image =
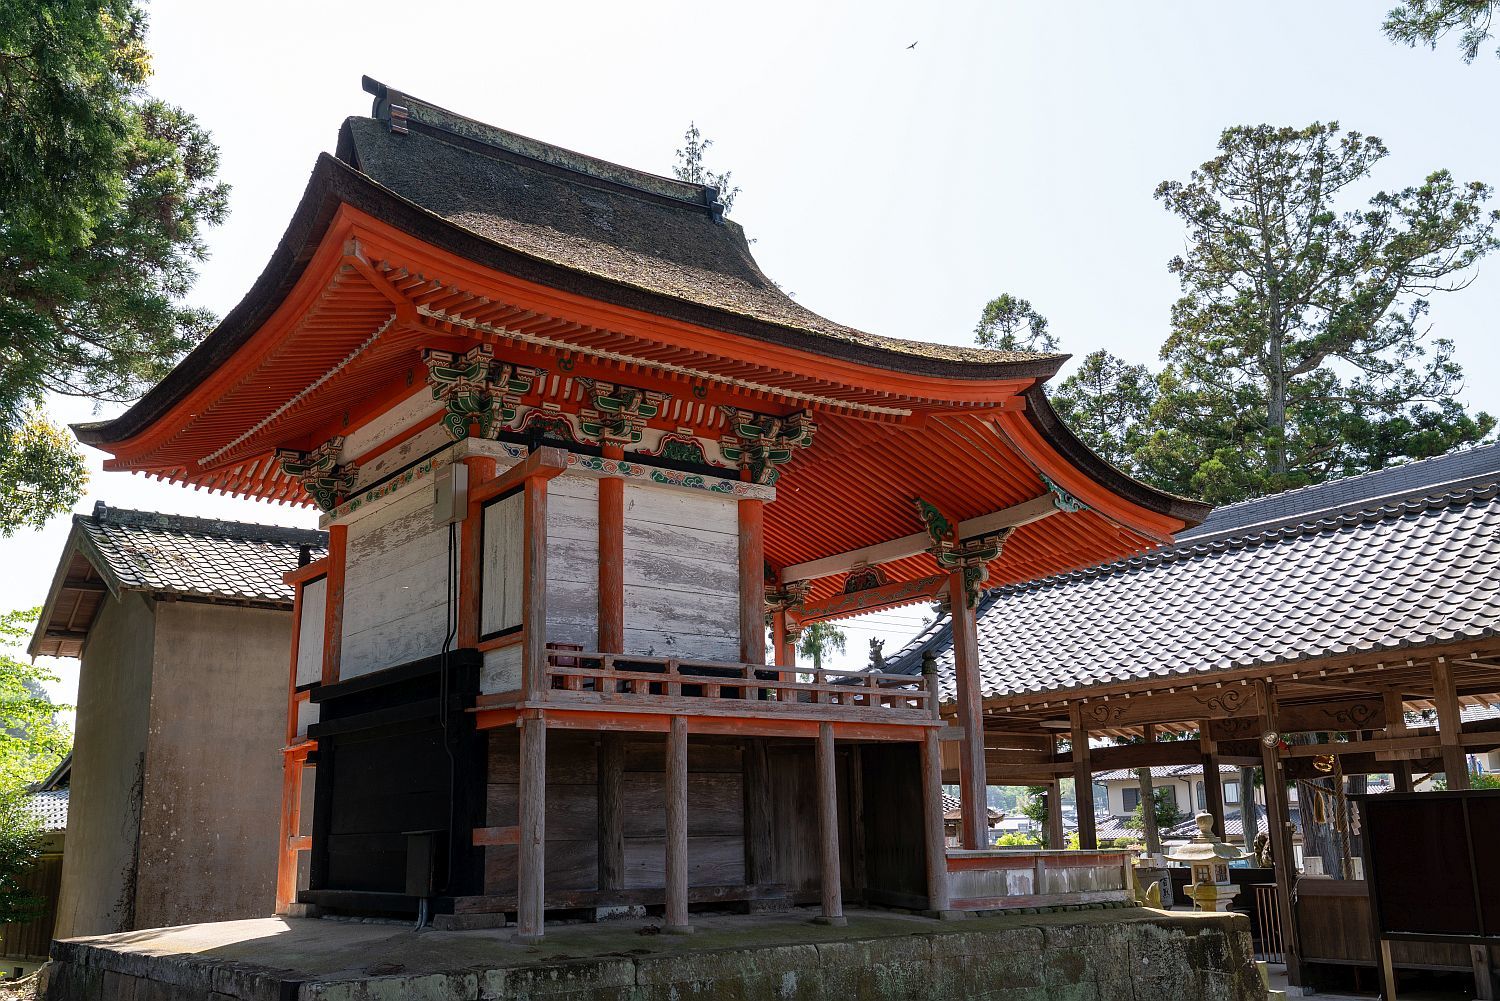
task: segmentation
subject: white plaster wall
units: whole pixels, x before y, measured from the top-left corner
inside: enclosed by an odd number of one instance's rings
[[[321,677],[324,641],[327,581],[325,576],[303,586],[301,598],[296,677],[296,684],[300,686],[319,681]]]

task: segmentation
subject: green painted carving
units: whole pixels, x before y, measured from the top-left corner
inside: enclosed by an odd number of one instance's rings
[[[1072,495],[1044,474],[1040,474],[1045,485],[1052,494],[1055,507],[1060,511],[1066,513],[1075,513],[1090,510],[1089,506]]]
[[[913,499],[925,528],[935,547],[956,543],[956,526],[951,522],[932,504],[919,497]]]
[[[707,465],[708,461],[703,444],[694,438],[687,438],[677,435],[670,435],[663,439],[659,453],[660,458],[676,461]]]
[[[337,436],[308,452],[289,449],[277,449],[275,458],[285,474],[298,480],[321,510],[328,511],[338,505],[354,484],[358,467],[352,464],[339,465],[336,460],[344,442],[343,436]]]
[[[579,428],[585,437],[600,444],[633,445],[639,442],[647,422],[659,414],[669,394],[585,378],[578,378],[589,395],[592,409],[580,413]]]
[[[726,460],[750,471],[752,481],[764,485],[773,485],[780,474],[775,467],[790,461],[796,449],[811,447],[817,428],[810,412],[802,411],[783,417],[762,414],[726,406],[721,408],[731,433],[721,441],[721,452]]]
[[[1009,528],[982,536],[964,540],[957,539],[957,525],[944,516],[936,507],[917,497],[915,501],[933,545],[929,550],[939,567],[950,572],[961,572],[968,606],[974,608],[988,574],[988,564],[1000,557],[1005,543],[1015,528]]]
[[[446,410],[442,423],[454,441],[469,437],[471,424],[477,424],[481,437],[492,437],[496,430],[514,421],[521,397],[527,393],[542,370],[494,361],[492,346],[479,343],[462,355],[433,349],[424,350],[423,355],[434,400],[445,402]]]

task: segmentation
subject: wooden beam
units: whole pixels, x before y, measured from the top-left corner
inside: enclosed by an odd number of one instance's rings
[[[760,664],[765,662],[765,600],[764,501],[747,499],[738,502],[739,546],[739,635],[740,659],[742,663]]]
[[[1206,810],[1213,818],[1214,830],[1220,838],[1228,838],[1225,828],[1223,787],[1219,769],[1218,746],[1205,722],[1200,724],[1200,746],[1203,766]]]
[[[537,478],[550,479],[564,472],[567,467],[567,453],[559,448],[547,446],[539,448],[530,453],[527,459],[509,468],[503,473],[481,485],[471,485],[470,490],[471,501],[482,504],[512,490],[526,482]]]
[[[1277,915],[1282,934],[1287,974],[1290,984],[1301,987],[1303,981],[1299,946],[1292,895],[1295,878],[1295,860],[1287,791],[1287,779],[1276,746],[1266,746],[1262,741],[1263,786],[1266,798],[1268,833],[1273,852]],[[1278,717],[1275,688],[1264,682],[1259,688],[1259,702],[1262,712],[1262,728],[1264,733],[1277,733]]]
[[[932,547],[932,538],[925,532],[919,532],[908,536],[782,568],[782,579],[786,582],[814,579],[843,573],[860,564],[873,566],[919,555]],[[1016,505],[961,522],[957,527],[957,536],[962,540],[1021,526],[1046,518],[1058,511],[1053,495],[1048,493]]]
[[[519,845],[521,841],[521,829],[518,825],[507,827],[494,827],[474,828],[472,832],[472,845],[476,847],[505,846]]]
[[[542,939],[544,932],[545,878],[546,721],[537,714],[520,720],[520,773],[519,777],[520,839],[518,858],[517,941],[536,942]]]
[[[325,590],[324,651],[321,676],[322,685],[336,684],[340,676],[343,608],[345,597],[345,584],[348,526],[344,524],[333,524],[328,527],[328,567]]]
[[[978,655],[976,612],[968,604],[962,572],[958,572],[949,576],[949,593],[954,644],[955,670],[958,701],[958,724],[965,730],[959,746],[962,843],[968,849],[987,847],[988,816],[987,809],[987,778],[983,731],[982,699]]]
[[[923,825],[928,901],[928,909],[939,915],[949,910],[949,898],[942,790],[942,758],[938,730],[929,729],[924,736],[921,748],[921,763],[923,778]]]
[[[1196,764],[1201,760],[1201,750],[1190,741],[1167,740],[1148,743],[1123,745],[1091,749],[1091,762],[1096,771]]]
[[[598,483],[598,651],[603,652],[622,652],[624,648],[624,616],[623,601],[624,573],[624,478],[615,476],[601,478]],[[621,450],[615,445],[605,449],[605,458],[622,458]]]
[[[1092,792],[1092,769],[1088,730],[1084,720],[1082,706],[1075,704],[1071,709],[1071,733],[1073,772],[1079,829],[1080,848],[1084,850],[1097,850],[1096,822]]]
[[[1053,779],[1047,786],[1047,847],[1052,850],[1063,850],[1066,846],[1066,839],[1062,806],[1061,779]]]
[[[1438,736],[1442,750],[1447,787],[1451,791],[1469,789],[1469,776],[1466,757],[1461,741],[1461,711],[1454,682],[1451,664],[1444,656],[1435,658],[1431,669],[1434,689],[1434,701],[1438,716]]]
[[[546,603],[547,595],[547,480],[541,477],[524,479],[524,509],[523,513],[525,541],[522,620],[524,633],[522,652],[522,687],[528,698],[534,700],[540,699],[546,685],[547,651],[546,643],[547,623]]]
[[[624,853],[624,800],[623,789],[624,751],[624,735],[615,731],[602,731],[600,735],[598,755],[598,888],[602,891],[620,890],[624,887],[625,872]]]
[[[838,926],[846,925],[842,904],[839,839],[837,782],[834,736],[832,726],[825,722],[820,725],[815,757],[818,785],[821,903],[820,923]]]
[[[668,934],[688,934],[692,932],[688,914],[687,722],[684,716],[673,717],[667,739],[665,768],[666,820],[665,855],[666,906],[663,931]]]
[[[469,496],[462,528],[459,583],[458,644],[459,648],[474,648],[479,644],[481,595],[483,528],[484,506],[473,499],[473,489],[494,478],[496,470],[496,461],[490,457],[470,456],[462,460],[468,468]]]
[[[762,737],[748,737],[743,741],[744,768],[745,850],[746,884],[752,886],[777,883],[772,810],[772,778],[770,772],[767,738]]]

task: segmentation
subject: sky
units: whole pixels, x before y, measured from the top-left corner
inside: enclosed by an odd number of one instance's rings
[[[1030,299],[1075,358],[1102,347],[1135,362],[1155,362],[1177,286],[1165,263],[1183,249],[1183,227],[1151,197],[1155,186],[1212,158],[1220,131],[1234,124],[1304,125],[1320,119],[1383,138],[1391,151],[1369,189],[1406,187],[1445,167],[1459,179],[1500,183],[1499,66],[1492,43],[1468,66],[1451,45],[1413,50],[1384,39],[1382,0],[1265,0],[1252,4],[1161,2],[784,3],[386,3],[205,4],[199,0],[151,2],[152,93],[185,107],[214,135],[232,191],[230,220],[208,234],[211,251],[191,300],[224,314],[248,291],[282,235],[319,151],[332,151],[343,118],[370,113],[362,73],[473,118],[636,168],[668,173],[689,120],[713,141],[708,167],[730,171],[742,191],[732,209],[764,270],[808,308],[881,335],[966,343],[985,301],[1005,291]],[[1500,255],[1462,292],[1433,301],[1433,335],[1451,338],[1468,377],[1460,398],[1474,407],[1500,412]],[[304,526],[316,523],[311,511],[222,497],[99,469],[100,453],[88,452],[94,474],[80,512],[101,500],[115,506]],[[67,517],[0,542],[0,609],[40,604],[69,529]],[[887,634],[890,651],[923,620],[918,607],[851,624],[847,666],[863,664],[870,636]],[[54,400],[51,415],[60,422],[99,419],[120,409]],[[58,697],[71,699],[77,664],[60,660]]]

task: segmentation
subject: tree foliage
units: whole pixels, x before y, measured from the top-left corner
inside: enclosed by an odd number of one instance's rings
[[[1077,369],[1062,382],[1051,399],[1059,414],[1078,436],[1097,453],[1118,467],[1128,471],[1136,470],[1135,454],[1144,446],[1150,425],[1151,412],[1157,396],[1156,378],[1145,365],[1129,363],[1105,350],[1097,350],[1085,356]]]
[[[732,183],[732,171],[717,173],[708,169],[705,156],[714,140],[704,138],[695,122],[691,122],[683,137],[684,146],[675,151],[676,162],[673,167],[673,174],[677,179],[718,189],[719,201],[723,204],[725,213],[730,211],[733,203],[741,189]]]
[[[821,621],[812,623],[805,627],[798,644],[798,652],[804,656],[812,659],[814,670],[821,670],[824,658],[830,654],[844,652],[846,648],[846,635],[844,630],[829,622]]]
[[[21,879],[41,856],[44,836],[39,818],[29,807],[26,794],[16,790],[0,791],[0,923],[27,922],[41,917],[45,911],[45,899],[27,890]]]
[[[144,92],[151,65],[144,42],[146,17],[136,0],[0,0],[0,433],[0,450],[58,446],[37,429],[36,412],[49,391],[112,402],[132,400],[160,378],[210,327],[212,316],[182,304],[207,250],[201,233],[226,215],[227,187],[216,181],[219,152],[191,115]],[[77,463],[64,463],[49,476],[40,476],[0,497],[0,535],[70,506],[76,492],[59,483],[57,473],[76,469]],[[0,466],[30,475],[39,467],[25,457],[2,454]]]
[[[1460,49],[1466,62],[1472,62],[1477,56],[1481,47],[1491,38],[1493,19],[1500,4],[1493,0],[1407,0],[1389,11],[1384,26],[1385,33],[1393,41],[1415,47],[1422,43],[1434,49],[1442,38],[1454,32],[1458,33]]]
[[[1188,226],[1188,251],[1169,262],[1184,291],[1172,310],[1172,330],[1161,352],[1167,366],[1154,416],[1157,431],[1138,457],[1153,478],[1220,503],[1386,465],[1395,458],[1427,456],[1482,437],[1494,425],[1489,415],[1468,416],[1451,398],[1461,379],[1450,340],[1428,340],[1424,322],[1430,295],[1466,286],[1470,267],[1497,244],[1493,232],[1497,215],[1484,209],[1491,188],[1479,182],[1460,184],[1446,171],[1435,171],[1419,185],[1373,195],[1365,207],[1340,210],[1339,195],[1365,178],[1388,152],[1379,139],[1316,122],[1302,129],[1256,126],[1225,129],[1216,155],[1182,182],[1162,182],[1155,195]]]
[[[1181,821],[1182,815],[1177,805],[1171,788],[1164,787],[1153,790],[1153,798],[1155,806],[1154,815],[1158,832],[1165,831]],[[1146,827],[1144,812],[1145,800],[1136,805],[1131,817],[1124,822],[1126,827],[1132,830],[1141,831]]]
[[[986,303],[974,332],[978,345],[998,350],[1050,352],[1057,350],[1057,342],[1048,329],[1048,320],[1034,308],[1030,302],[1008,293],[1003,293]]]
[[[0,793],[20,791],[46,777],[71,749],[72,737],[69,728],[57,718],[60,708],[49,699],[43,685],[58,680],[51,672],[31,662],[0,653]],[[19,648],[30,633],[40,608],[0,614],[0,650]]]

